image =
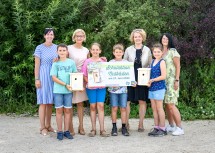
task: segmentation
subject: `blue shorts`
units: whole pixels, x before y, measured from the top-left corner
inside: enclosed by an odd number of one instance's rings
[[[117,93],[119,94],[115,93],[111,93],[110,91],[110,98],[111,106],[113,107],[117,107],[118,106],[122,108],[125,108],[127,105],[127,93]]]
[[[54,101],[55,107],[56,109],[59,108],[63,108],[61,107],[68,108],[72,108],[72,93],[64,94],[60,94],[54,93]]]
[[[98,89],[90,89],[86,88],[87,95],[90,103],[91,104],[99,102],[104,102],[105,100],[106,92],[106,88]]]
[[[150,99],[159,100],[163,100],[165,95],[165,91],[167,90],[163,89],[160,89],[162,90],[150,91],[149,90],[148,98]]]

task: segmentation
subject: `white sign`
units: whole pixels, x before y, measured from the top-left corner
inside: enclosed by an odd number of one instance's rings
[[[95,87],[114,86],[133,86],[135,83],[134,69],[134,65],[133,62],[92,62],[87,66],[88,72],[88,86],[91,87]]]

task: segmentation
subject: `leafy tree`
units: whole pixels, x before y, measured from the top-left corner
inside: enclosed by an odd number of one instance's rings
[[[161,33],[166,32],[172,33],[176,41],[177,48],[182,57],[181,93],[181,103],[180,107],[184,108],[184,118],[214,118],[214,115],[208,113],[215,107],[214,103],[210,103],[215,97],[210,91],[214,91],[214,73],[213,69],[214,59],[214,34],[210,31],[215,31],[214,23],[215,3],[213,0],[202,1],[188,0],[165,0],[100,0],[87,0],[83,1],[77,0],[39,0],[35,1],[31,0],[1,0],[0,3],[0,59],[0,112],[35,113],[37,109],[34,82],[34,61],[33,54],[36,46],[43,42],[43,30],[47,27],[53,27],[55,30],[55,44],[61,43],[72,44],[71,36],[74,30],[78,28],[84,29],[87,34],[87,40],[85,46],[89,47],[91,43],[96,41],[102,44],[103,55],[110,59],[112,58],[112,46],[116,43],[123,43],[126,47],[130,45],[129,36],[133,29],[138,28],[143,28],[147,33],[146,45],[150,47],[152,43],[157,42]],[[199,109],[195,110],[193,107],[203,108],[203,100],[207,103],[204,108],[208,114],[203,115]],[[138,111],[135,106],[132,113],[134,117],[138,115]],[[192,114],[188,115],[192,109]]]

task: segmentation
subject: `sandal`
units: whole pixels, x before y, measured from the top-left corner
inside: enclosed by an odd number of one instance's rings
[[[81,135],[85,135],[85,132],[83,128],[81,129],[82,128],[78,128],[78,133]]]
[[[69,131],[72,136],[76,135],[75,134],[74,129],[72,128],[70,128]]]
[[[48,133],[48,131],[45,127],[40,129],[40,134],[44,136],[46,136]]]
[[[87,135],[90,137],[94,137],[96,134],[96,130],[91,130],[89,134]]]
[[[100,131],[100,136],[103,137],[109,137],[111,135],[105,132],[107,131],[104,130],[102,131]]]
[[[56,133],[58,131],[54,130],[55,129],[50,126],[46,128],[48,131],[48,132],[52,132]]]
[[[138,132],[144,132],[145,129],[143,128],[138,127]]]

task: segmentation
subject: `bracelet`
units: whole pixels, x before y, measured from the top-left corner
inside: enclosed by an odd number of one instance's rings
[[[67,87],[67,84],[65,84],[65,87]]]
[[[176,79],[175,81],[178,82],[180,81]]]
[[[35,82],[37,80],[41,80],[39,78],[35,78]]]

